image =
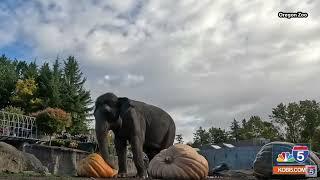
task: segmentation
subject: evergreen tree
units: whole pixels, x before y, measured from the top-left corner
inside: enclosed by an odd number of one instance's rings
[[[24,61],[20,61],[16,60],[12,63],[14,64],[16,73],[18,78],[21,79],[26,79],[26,77],[25,76],[28,68],[28,64]]]
[[[242,124],[242,128],[240,128],[240,139],[243,140],[249,139],[252,137],[248,137],[248,128],[249,130],[248,125],[248,123],[246,119],[244,118],[241,123]]]
[[[184,143],[182,134],[177,134],[175,139],[177,142],[177,144],[183,144]]]
[[[200,126],[198,130],[196,130],[196,132],[194,134],[193,141],[194,139],[193,146],[194,147],[201,147],[201,146],[210,144],[210,136],[208,132]]]
[[[210,143],[213,144],[223,143],[228,141],[228,135],[226,131],[221,129],[222,128],[216,128],[212,127],[208,130],[210,137]]]
[[[247,125],[247,122],[245,118],[242,120],[242,126],[244,129]]]
[[[50,107],[61,107],[62,109],[62,99],[61,95],[62,81],[62,71],[61,71],[59,62],[58,58],[57,58],[53,66],[52,77],[49,85],[51,89],[51,96],[49,104]]]
[[[231,134],[235,140],[235,141],[239,141],[240,140],[240,136],[241,128],[238,121],[235,119],[234,119],[232,123],[230,128],[231,130]]]
[[[45,109],[45,108],[49,107],[49,103],[52,97],[52,90],[50,86],[50,84],[52,77],[52,73],[48,63],[44,63],[40,69],[39,71],[39,75],[37,79],[38,87],[38,98],[40,98],[42,102],[41,106],[42,104],[41,110]]]
[[[33,62],[31,62],[27,67],[27,68],[24,73],[23,78],[24,79],[37,79],[38,75],[38,68],[35,61]]]
[[[17,75],[15,71],[15,67],[13,63],[4,55],[3,54],[0,58],[0,109],[4,108],[9,105],[11,104],[10,97],[12,96],[15,89],[16,83],[18,79]]]
[[[31,62],[28,66],[27,70],[26,71],[26,75],[25,73],[26,78],[37,78],[38,74],[38,67],[36,63],[36,61]]]
[[[78,63],[74,57],[70,56],[64,63],[65,66],[63,70],[63,80],[61,90],[62,88],[62,105],[64,110],[71,113],[72,121],[72,126],[68,130],[71,134],[75,134],[82,133],[87,131],[87,119],[89,112],[93,109],[88,107],[91,103],[90,92],[84,89],[84,83],[86,82],[86,78],[82,78],[83,74],[80,70]]]

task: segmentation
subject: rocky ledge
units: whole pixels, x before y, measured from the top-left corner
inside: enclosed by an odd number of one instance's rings
[[[45,175],[49,173],[48,168],[42,165],[42,164],[34,155],[20,151],[13,146],[3,142],[0,142],[0,160],[1,158],[0,165],[0,173],[15,173],[32,172],[39,173]]]

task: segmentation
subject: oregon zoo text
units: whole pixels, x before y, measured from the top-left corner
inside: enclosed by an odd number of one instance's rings
[[[308,13],[300,12],[281,12],[281,10],[278,14],[278,17],[281,18],[285,18],[289,19],[294,18],[306,18],[308,17]]]

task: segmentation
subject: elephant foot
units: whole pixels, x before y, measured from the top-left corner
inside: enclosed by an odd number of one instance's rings
[[[137,176],[134,178],[143,179],[148,179],[148,177],[146,176]]]
[[[127,173],[118,173],[116,177],[119,178],[127,178],[128,177]]]
[[[148,179],[148,177],[147,173],[141,173],[143,174],[138,174],[137,173],[136,178],[143,179]]]
[[[148,179],[148,177],[144,176],[142,176],[137,178],[141,179]]]

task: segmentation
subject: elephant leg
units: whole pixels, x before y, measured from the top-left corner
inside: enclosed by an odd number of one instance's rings
[[[118,167],[119,165],[118,177],[126,177],[127,169],[127,141],[122,139],[116,138],[115,139],[115,146],[118,158]]]
[[[163,142],[162,145],[161,149],[166,149],[173,145],[175,137],[175,126],[174,124],[170,126],[166,134]]]
[[[146,168],[144,164],[143,155],[144,157],[143,150],[143,141],[138,136],[134,136],[132,139],[131,146],[132,146],[133,158],[137,171],[137,176],[142,178],[146,178],[147,177]]]

